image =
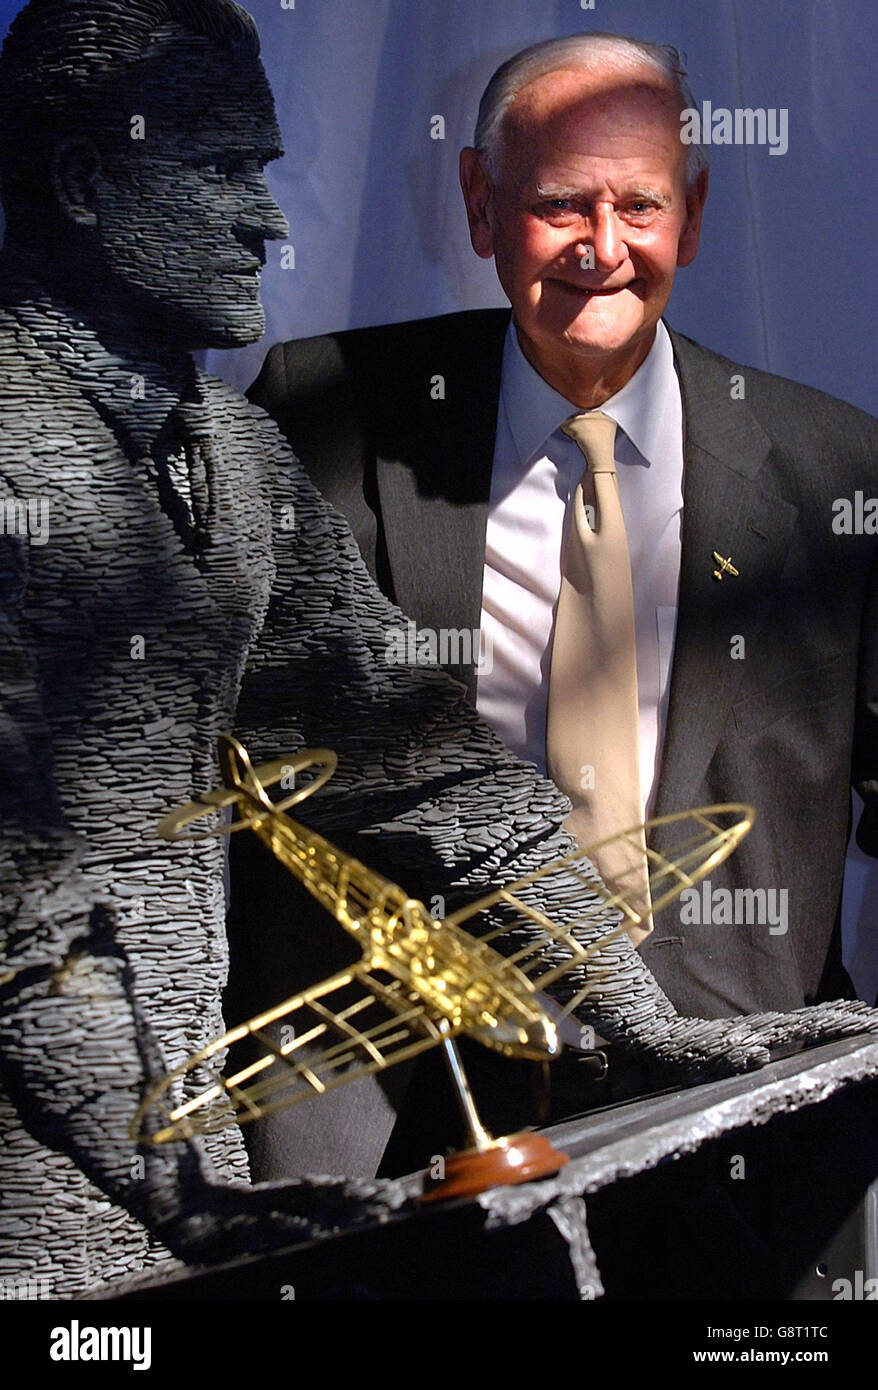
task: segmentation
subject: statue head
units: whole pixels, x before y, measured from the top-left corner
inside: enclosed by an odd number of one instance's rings
[[[237,346],[257,339],[265,327],[258,291],[266,240],[287,236],[287,223],[264,182],[263,166],[282,153],[273,100],[259,56],[259,40],[252,18],[230,0],[77,0],[31,0],[14,21],[0,56],[0,179],[9,247],[28,255],[47,284],[96,317],[123,324],[145,344],[185,349]]]

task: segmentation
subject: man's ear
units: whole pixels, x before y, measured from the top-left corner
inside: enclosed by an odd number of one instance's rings
[[[51,177],[53,189],[61,209],[68,218],[82,227],[94,227],[97,223],[97,215],[95,194],[97,181],[101,171],[101,161],[98,149],[90,140],[80,137],[62,141],[53,154],[51,165]]]
[[[460,153],[459,176],[466,207],[472,246],[477,255],[486,259],[494,255],[493,236],[488,213],[488,209],[492,191],[491,181],[482,157],[474,148],[466,147]]]
[[[687,190],[686,197],[687,220],[678,242],[677,266],[687,266],[694,260],[698,249],[703,210],[708,191],[709,179],[709,171],[704,168]]]

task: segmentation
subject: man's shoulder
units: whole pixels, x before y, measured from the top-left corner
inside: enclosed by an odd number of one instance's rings
[[[674,330],[669,329],[685,395],[688,391],[706,397],[715,396],[744,402],[771,438],[792,437],[803,440],[835,435],[858,439],[878,449],[878,420],[864,410],[812,386],[733,360]]]
[[[286,351],[307,356],[317,354],[328,344],[335,344],[342,354],[349,351],[368,352],[405,353],[422,346],[427,350],[441,343],[483,343],[503,339],[511,311],[501,308],[487,308],[454,312],[439,316],[362,327],[290,341],[281,345]]]
[[[349,384],[354,391],[369,392],[377,384],[384,390],[396,383],[401,387],[429,375],[467,375],[479,365],[500,360],[510,313],[509,309],[484,309],[457,312],[436,317],[344,330],[278,344],[269,351],[259,377],[247,394],[259,402],[282,389],[289,405],[298,400],[304,409],[315,392],[326,393]]]

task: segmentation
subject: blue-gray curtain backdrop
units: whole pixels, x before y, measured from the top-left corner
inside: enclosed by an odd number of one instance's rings
[[[592,0],[371,0],[248,0],[261,32],[264,61],[277,101],[287,157],[269,170],[269,183],[290,221],[294,268],[283,269],[280,244],[270,246],[263,281],[268,330],[262,342],[237,353],[207,353],[207,366],[243,390],[256,375],[267,347],[279,340],[505,302],[490,265],[471,253],[457,182],[457,151],[470,140],[480,92],[494,67],[518,47],[552,36],[596,28],[674,44],[684,52],[696,99],[721,107],[787,108],[790,149],[779,157],[765,147],[715,146],[702,246],[695,264],[679,273],[668,315],[674,327],[730,357],[805,382],[878,414],[875,362],[875,0]],[[874,998],[878,982],[878,865],[851,852],[846,891],[846,957],[863,997]],[[0,0],[2,32],[20,5]],[[431,138],[435,115],[444,119],[444,139]]]

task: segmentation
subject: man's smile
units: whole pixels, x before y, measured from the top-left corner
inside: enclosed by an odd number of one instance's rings
[[[623,285],[604,287],[593,287],[578,285],[556,277],[549,277],[544,283],[560,288],[564,292],[578,298],[585,299],[600,297],[610,297],[617,295],[626,290],[643,297],[643,282],[637,278]]]

